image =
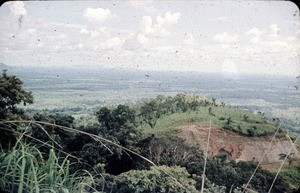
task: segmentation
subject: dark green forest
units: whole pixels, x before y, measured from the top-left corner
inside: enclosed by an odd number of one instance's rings
[[[233,131],[240,135],[251,137],[273,135],[277,129],[279,138],[285,132],[277,127],[276,120],[268,120],[251,112],[235,108],[222,102],[196,95],[180,94],[173,96],[164,96],[160,95],[153,99],[138,101],[134,104],[119,104],[112,106],[104,106],[86,116],[75,118],[71,115],[65,114],[39,112],[32,115],[22,110],[22,106],[34,103],[34,93],[24,90],[23,83],[17,76],[9,75],[3,70],[0,80],[0,188],[1,192],[67,192],[146,193],[167,192],[171,193],[206,192],[220,193],[225,192],[256,192],[263,193],[268,192],[270,188],[272,193],[285,192],[291,193],[299,191],[300,175],[299,166],[286,168],[276,177],[276,172],[265,170],[257,166],[257,162],[236,161],[228,159],[227,154],[220,154],[206,159],[206,153],[198,147],[190,145],[181,138],[174,135],[175,127],[163,123],[169,123],[176,119],[175,123],[197,122],[208,124],[211,120],[212,126]],[[250,176],[257,170],[249,183]],[[202,188],[202,178],[204,178],[204,185]],[[205,175],[202,174],[205,166]]]

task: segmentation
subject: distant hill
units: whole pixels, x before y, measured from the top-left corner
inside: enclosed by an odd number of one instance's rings
[[[5,69],[9,68],[9,66],[3,63],[0,63],[0,69]]]

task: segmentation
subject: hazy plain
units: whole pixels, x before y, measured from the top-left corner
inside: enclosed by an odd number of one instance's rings
[[[236,106],[241,108],[263,113],[265,117],[279,118],[281,126],[294,129],[299,130],[300,116],[300,92],[297,88],[299,81],[296,77],[273,75],[241,75],[188,72],[162,71],[154,71],[119,69],[109,69],[93,67],[83,68],[74,67],[70,68],[46,67],[15,67],[8,70],[9,74],[16,74],[23,80],[25,89],[32,91],[35,99],[35,103],[26,107],[27,111],[33,113],[38,111],[68,113],[76,116],[93,112],[101,106],[114,105],[121,103],[131,103],[144,100],[148,98],[153,98],[160,94],[165,95],[174,95],[178,93],[184,93],[197,94],[216,99],[232,106]]]

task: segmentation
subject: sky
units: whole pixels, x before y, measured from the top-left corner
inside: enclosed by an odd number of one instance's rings
[[[262,74],[300,76],[300,24],[299,9],[294,3],[287,1],[185,1],[140,1],[14,1],[4,3],[0,9],[0,62],[13,66],[77,66],[89,68],[103,67],[108,68],[125,68],[147,70],[187,71],[212,72],[237,74]]]

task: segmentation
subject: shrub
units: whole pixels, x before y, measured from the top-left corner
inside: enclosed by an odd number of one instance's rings
[[[192,179],[191,179],[189,174],[185,169],[178,166],[166,167],[168,166],[154,166],[149,170],[132,170],[128,172],[122,174],[118,176],[118,184],[114,187],[115,191],[114,192],[125,193],[129,192],[136,193],[157,192],[155,193],[170,193],[174,192],[179,193],[196,193],[197,191],[195,187],[196,182]]]

